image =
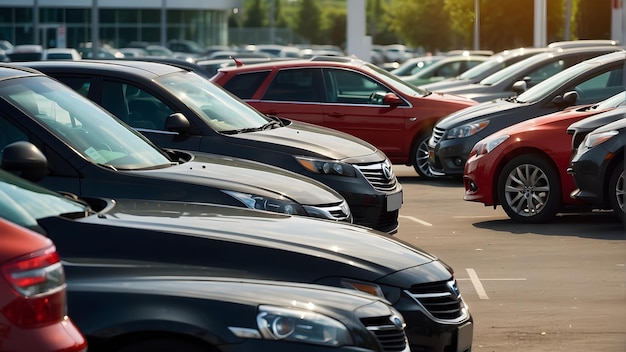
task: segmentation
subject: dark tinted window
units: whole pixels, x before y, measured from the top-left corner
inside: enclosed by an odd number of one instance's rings
[[[312,102],[321,102],[321,92],[322,86],[321,73],[320,69],[311,69],[292,69],[282,70],[277,73],[265,94],[263,100],[291,101]]]
[[[237,96],[242,99],[250,99],[253,95],[256,90],[269,74],[269,71],[260,72],[246,73],[237,75],[228,81],[223,87]]]

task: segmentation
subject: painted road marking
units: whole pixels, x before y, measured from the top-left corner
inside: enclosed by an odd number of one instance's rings
[[[400,218],[405,218],[423,225],[426,226],[430,227],[434,226],[432,224],[414,217],[410,216],[407,216],[399,215]]]
[[[488,300],[489,298],[483,286],[481,281],[526,281],[526,278],[502,278],[484,279],[480,280],[476,272],[473,268],[465,268],[469,275],[469,279],[461,279],[457,278],[458,281],[470,280],[472,283],[480,299],[484,299]]]

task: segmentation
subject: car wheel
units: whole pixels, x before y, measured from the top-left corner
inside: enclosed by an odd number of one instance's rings
[[[625,198],[626,178],[624,170],[624,163],[620,162],[614,170],[611,177],[609,184],[609,200],[612,207],[614,211],[616,216],[624,223],[626,217],[625,214],[626,211],[625,206]]]
[[[419,137],[417,142],[415,145],[415,149],[413,153],[413,166],[415,170],[421,178],[428,179],[434,179],[435,177],[430,170],[428,158],[429,158],[429,154],[428,141],[430,137],[429,135]]]
[[[560,206],[561,200],[561,188],[558,173],[555,167],[544,159],[535,155],[523,155],[513,159],[506,164],[501,173],[498,182],[498,195],[500,203],[509,217],[516,221],[526,223],[541,223],[553,218]]]
[[[195,343],[181,339],[171,338],[152,338],[143,340],[136,341],[126,344],[118,349],[117,352],[176,352],[180,351],[191,352],[210,352],[212,349],[203,348],[203,347]]]

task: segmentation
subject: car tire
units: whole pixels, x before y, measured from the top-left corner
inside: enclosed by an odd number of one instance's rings
[[[412,155],[413,155],[413,167],[420,177],[424,179],[431,180],[435,178],[430,169],[428,159],[429,152],[428,143],[430,136],[424,135],[417,138]]]
[[[170,338],[151,338],[132,342],[131,342],[122,346],[115,351],[120,352],[176,352],[180,351],[191,352],[210,352],[212,349],[200,346],[196,343],[182,339]]]
[[[506,164],[500,174],[497,187],[499,201],[508,216],[515,221],[523,223],[540,223],[545,222],[553,218],[561,205],[561,188],[559,176],[556,168],[542,157],[535,155],[522,155],[513,159]]]
[[[624,223],[626,217],[625,213],[626,211],[625,206],[626,198],[625,194],[626,182],[626,176],[624,170],[624,162],[620,162],[616,167],[613,172],[609,181],[608,196],[610,204],[613,209],[616,216]]]

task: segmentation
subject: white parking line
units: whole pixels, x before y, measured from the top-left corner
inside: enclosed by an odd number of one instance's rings
[[[489,299],[489,298],[485,291],[479,278],[474,269],[470,268],[466,268],[466,272],[467,271],[471,281],[479,297],[479,299]]]
[[[410,216],[407,216],[399,215],[400,218],[405,218],[423,225],[426,226],[430,227],[434,226],[432,224],[414,217]]]

